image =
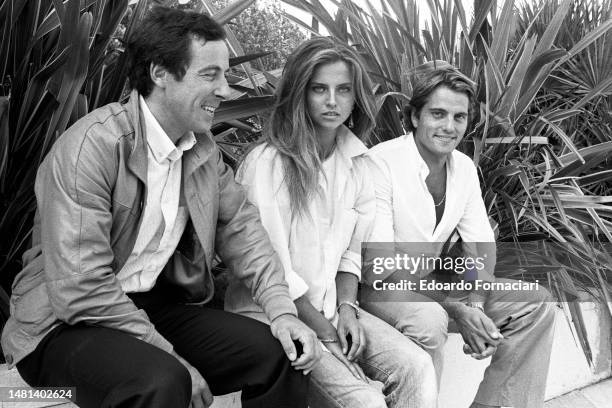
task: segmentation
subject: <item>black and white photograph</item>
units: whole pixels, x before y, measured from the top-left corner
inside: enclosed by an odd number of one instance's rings
[[[608,408],[612,400],[612,0],[0,0],[0,408]]]

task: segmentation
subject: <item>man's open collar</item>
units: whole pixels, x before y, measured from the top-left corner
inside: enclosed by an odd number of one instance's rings
[[[423,176],[424,180],[429,174],[429,168],[427,164],[419,152],[414,139],[414,134],[410,132],[403,136],[402,137],[406,144],[409,150],[410,154],[414,159],[419,169],[419,173]],[[456,173],[456,161],[454,155],[456,150],[452,150],[454,151],[448,156],[447,163],[447,170],[448,174],[453,178]]]
[[[128,166],[133,173],[142,181],[146,183],[147,177],[147,145],[144,118],[139,105],[139,94],[137,90],[132,90],[130,96],[129,100],[125,106],[132,121],[132,126],[134,130],[134,139],[128,162]],[[196,135],[197,142],[193,147],[184,154],[184,175],[187,176],[208,160],[215,149],[215,143],[212,135],[209,130],[208,132]]]
[[[197,141],[193,148],[185,152],[183,165],[184,171],[184,176],[187,177],[196,169],[201,166],[210,159],[210,157],[216,149],[216,143],[214,142],[212,133],[209,131],[196,134],[196,139]]]
[[[155,161],[162,164],[165,160],[174,161],[182,157],[183,153],[193,147],[197,141],[192,131],[185,134],[174,143],[162,127],[158,120],[153,114],[144,98],[140,94],[139,99],[139,105],[144,119],[145,129],[145,133],[147,137],[147,143],[151,154]]]

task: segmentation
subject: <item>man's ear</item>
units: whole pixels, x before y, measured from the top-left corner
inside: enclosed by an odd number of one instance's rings
[[[410,113],[410,118],[413,128],[415,128],[415,130],[418,126],[419,116],[419,112],[415,111],[417,110],[413,108]]]
[[[150,67],[149,72],[151,79],[156,86],[161,88],[165,88],[169,73],[166,68],[162,66],[157,64],[151,63]]]

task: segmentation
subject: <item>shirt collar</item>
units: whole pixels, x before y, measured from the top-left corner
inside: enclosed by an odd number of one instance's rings
[[[183,152],[192,148],[196,144],[196,139],[193,132],[189,132],[179,139],[176,146],[168,136],[152,113],[143,97],[139,95],[139,99],[145,123],[145,130],[147,137],[147,143],[154,158],[158,163],[162,163],[166,159],[173,161],[177,160],[181,157]]]
[[[419,173],[424,180],[429,174],[429,167],[420,154],[417,147],[412,133],[409,133],[403,136],[404,140],[405,140],[412,157],[418,167]],[[447,162],[447,174],[452,178],[456,173],[456,161],[454,157],[455,151],[449,155]]]
[[[336,139],[337,147],[337,152],[350,169],[352,166],[352,158],[366,153],[368,149],[362,141],[346,126],[342,125],[340,132]]]

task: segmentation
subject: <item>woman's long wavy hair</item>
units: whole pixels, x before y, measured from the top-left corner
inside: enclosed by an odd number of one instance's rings
[[[271,114],[263,131],[262,141],[276,148],[281,159],[284,172],[284,182],[288,190],[291,208],[294,215],[303,215],[308,213],[308,204],[318,189],[318,176],[321,169],[321,149],[312,119],[307,108],[307,90],[317,68],[324,65],[341,61],[346,63],[351,73],[355,104],[351,115],[353,124],[351,129],[356,136],[365,142],[375,126],[375,105],[372,85],[361,58],[352,48],[326,37],[317,37],[306,41],[296,48],[289,57],[276,92],[276,98]]]

